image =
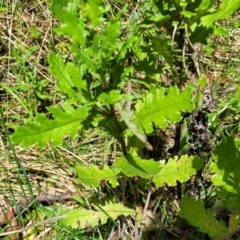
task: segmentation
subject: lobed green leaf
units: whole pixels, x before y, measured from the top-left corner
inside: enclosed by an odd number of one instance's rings
[[[74,168],[78,176],[78,179],[80,183],[86,185],[96,187],[98,187],[101,181],[104,180],[108,181],[111,183],[112,187],[114,187],[118,186],[117,175],[120,172],[116,169],[112,169],[106,165],[101,169],[97,165],[93,164],[91,164],[88,166],[76,165],[75,168]]]
[[[86,82],[82,78],[82,73],[80,72],[80,68],[79,68],[72,63],[71,62],[66,65],[65,64],[61,55],[50,53],[48,57],[50,73],[51,73],[56,77],[57,81],[57,86],[59,90],[67,94],[72,98],[76,100],[80,100],[80,102],[84,102],[85,100],[84,96],[89,99],[90,95],[91,94],[87,94],[87,86]]]
[[[98,100],[102,103],[107,105],[109,104],[113,104],[118,101],[122,98],[122,93],[121,95],[119,90],[112,90],[107,93],[108,92],[103,92],[98,96]]]
[[[61,25],[53,30],[60,35],[66,35],[71,37],[73,43],[77,43],[84,46],[86,43],[86,34],[84,20],[83,18],[78,18],[78,14],[77,14],[80,1],[81,0],[71,0],[67,1],[63,0],[52,0],[51,3],[50,8],[53,14],[61,21]]]
[[[75,209],[70,211],[67,215],[64,221],[65,224],[72,227],[73,228],[81,228],[94,227],[98,225],[100,220],[101,224],[105,224],[110,217],[113,221],[114,220],[121,215],[126,216],[133,215],[131,214],[136,214],[135,210],[126,207],[119,203],[114,203],[110,202],[103,205],[101,205],[95,206],[96,210],[90,210],[82,208]]]
[[[240,165],[240,153],[238,149],[239,144],[236,140],[235,142],[233,137],[228,137],[223,140],[220,145],[216,147],[214,151],[214,155],[213,160],[210,166],[213,173],[212,181],[215,186],[219,187],[218,194],[222,197],[227,197],[227,198],[239,196],[240,190],[240,177],[239,173]]]
[[[150,39],[152,43],[152,47],[158,54],[159,55],[163,56],[168,64],[172,67],[173,67],[173,60],[172,58],[173,56],[170,43],[170,39],[163,33],[162,33],[155,36],[150,37]]]
[[[212,212],[206,210],[203,203],[187,197],[183,197],[182,201],[181,202],[181,209],[180,214],[189,221],[190,224],[199,228],[199,230],[205,233],[208,233],[210,237],[217,239],[218,239],[224,235],[228,231],[226,227],[220,222],[218,222]]]
[[[180,93],[178,88],[176,86],[169,89],[168,95],[165,95],[165,88],[157,88],[156,86],[152,86],[149,91],[143,96],[143,100],[138,100],[136,107],[137,111],[137,115],[132,121],[136,123],[139,127],[141,126],[146,133],[151,133],[153,130],[152,123],[154,123],[161,128],[166,128],[168,120],[174,123],[178,122],[182,119],[181,113],[185,111],[191,112],[194,108],[194,104],[191,101],[193,89],[189,87],[185,89]]]
[[[157,175],[153,176],[152,182],[153,181],[157,186],[161,186],[165,183],[166,183],[170,186],[175,186],[178,180],[180,182],[184,182],[186,181],[200,169],[202,168],[204,161],[201,159],[194,156],[192,156],[182,155],[179,160],[178,157],[172,158],[171,157],[168,161]]]
[[[146,160],[142,159],[139,157],[129,155],[128,154],[127,159],[123,156],[114,163],[114,167],[119,169],[120,170],[126,175],[129,177],[138,176],[146,178],[150,178],[159,173],[163,166],[160,162],[157,162],[153,160]]]
[[[77,109],[70,108],[66,113],[58,107],[51,107],[50,111],[53,115],[55,119],[53,120],[48,119],[46,115],[42,114],[38,114],[34,120],[34,121],[26,123],[24,126],[18,126],[15,131],[15,133],[11,137],[13,143],[17,143],[23,146],[29,146],[35,143],[40,147],[44,147],[49,142],[51,142],[53,146],[57,146],[61,144],[65,136],[68,135],[74,138],[77,136],[80,125],[88,116],[89,106],[85,106]]]
[[[150,179],[154,182],[156,186],[163,186],[164,183],[166,183],[170,186],[175,186],[178,181],[182,182],[186,181],[200,169],[203,165],[203,160],[193,156],[188,157],[187,155],[183,155],[179,160],[177,157],[169,159],[165,165],[162,161],[157,162],[153,160],[148,160],[133,156],[128,155],[127,159],[123,156],[114,163],[114,167],[120,170],[129,177],[138,176]]]

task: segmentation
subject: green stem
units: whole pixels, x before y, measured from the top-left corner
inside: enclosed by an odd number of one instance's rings
[[[115,126],[116,126],[119,137],[119,142],[121,146],[122,151],[125,157],[127,158],[128,153],[127,150],[126,144],[124,138],[122,134],[123,132],[123,130],[121,126],[117,116],[116,113],[115,109],[113,104],[110,104],[110,108],[111,114],[114,120]]]

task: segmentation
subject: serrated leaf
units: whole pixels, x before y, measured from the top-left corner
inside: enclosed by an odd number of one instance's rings
[[[235,142],[233,137],[227,137],[229,138],[225,138],[219,146],[218,145],[214,151],[213,163],[212,161],[211,165],[211,169],[214,174],[215,172],[215,174],[212,178],[212,182],[213,182],[215,186],[221,187],[221,189],[219,193],[223,196],[228,197],[232,197],[238,195],[240,191],[240,178],[239,174],[240,162],[240,154],[238,150],[238,144],[236,140]]]
[[[158,186],[162,186],[165,182],[166,183],[170,186],[175,186],[177,181],[181,182],[185,182],[186,181],[200,169],[202,168],[203,164],[203,160],[193,156],[188,157],[187,155],[182,155],[179,160],[177,157],[173,158],[170,158],[166,164],[164,165],[159,173],[153,177],[152,181]]]
[[[63,91],[68,91],[72,87],[74,86],[71,79],[70,75],[67,72],[63,59],[60,54],[58,54],[50,53],[48,57],[48,61],[50,65],[50,72],[58,79],[59,83],[59,89]]]
[[[136,107],[137,111],[137,115],[133,120],[137,125],[142,127],[146,133],[151,133],[153,130],[152,123],[154,123],[161,128],[166,128],[168,120],[174,123],[181,121],[181,112],[186,111],[190,112],[194,109],[194,105],[191,101],[193,88],[189,87],[187,88],[180,93],[176,86],[169,89],[168,95],[165,95],[165,88],[158,88],[152,86],[149,92],[144,95],[143,100],[138,100]]]
[[[129,177],[138,176],[145,178],[151,178],[154,183],[158,186],[162,186],[165,182],[170,186],[175,186],[177,181],[183,182],[188,180],[191,176],[195,174],[197,170],[201,169],[203,165],[203,160],[193,156],[188,157],[187,155],[183,155],[179,160],[177,157],[173,159],[169,159],[167,165],[162,162],[157,162],[153,160],[146,160],[139,157],[128,155],[127,159],[123,156],[114,163],[114,168],[119,168],[123,173]]]
[[[125,41],[124,41],[118,54],[118,59],[125,58],[126,55],[128,51],[134,44],[139,38],[136,36],[131,36]]]
[[[75,209],[69,212],[64,220],[65,224],[72,227],[73,228],[79,228],[94,227],[98,225],[101,220],[101,224],[105,224],[107,222],[108,218],[110,218],[114,220],[121,215],[125,216],[129,216],[130,215],[135,214],[135,210],[126,207],[119,203],[111,203],[111,202],[104,205],[102,205],[96,206],[97,210],[96,211],[92,210],[89,210],[82,208]]]
[[[79,165],[75,166],[74,168],[78,176],[79,183],[90,186],[97,187],[99,186],[101,181],[104,180],[108,181],[111,183],[112,187],[114,187],[118,186],[117,175],[120,172],[116,169],[112,169],[110,168],[106,165],[104,165],[104,168],[100,169],[99,166],[98,166],[94,164],[90,164],[89,166],[85,166]]]
[[[110,7],[108,4],[103,5],[103,2],[100,0],[96,0],[92,1],[87,1],[84,5],[82,0],[81,4],[81,8],[83,13],[83,18],[88,19],[91,24],[91,28],[95,28],[106,19],[103,18],[103,14],[107,13],[109,11]]]
[[[181,209],[180,213],[183,217],[187,219],[191,225],[198,227],[201,232],[208,233],[210,237],[217,238],[222,237],[226,232],[227,234],[227,229],[222,223],[217,221],[214,216],[211,212],[206,210],[203,203],[187,197],[183,197],[182,201],[181,202]]]
[[[63,13],[64,12],[69,12],[69,13],[77,11],[80,0],[72,0],[68,1],[62,0],[52,0],[51,3],[50,7],[54,14],[62,20],[60,21],[64,21],[65,17]]]
[[[173,56],[170,44],[170,39],[163,33],[162,33],[152,37],[150,37],[150,39],[152,42],[152,47],[159,55],[163,56],[168,64],[172,67],[173,65],[173,61],[172,56]]]
[[[123,156],[114,163],[114,167],[117,168],[118,168],[122,171],[129,177],[138,176],[146,178],[150,178],[155,175],[159,173],[163,166],[162,165],[160,162],[157,162],[153,160],[146,160],[142,159],[139,157],[128,155],[128,159],[127,159]]]
[[[55,32],[61,35],[67,35],[71,37],[73,43],[77,43],[84,46],[86,42],[86,35],[85,29],[84,18],[78,18],[78,14],[77,14],[80,1],[81,0],[73,0],[69,1],[61,0],[52,0],[51,3],[50,9],[56,18],[57,17],[61,22],[61,23],[60,27],[54,29]]]
[[[81,67],[74,65],[75,64],[71,62],[67,64],[66,67],[67,72],[71,78],[71,83],[72,81],[73,86],[70,87],[77,89],[80,92],[84,92],[84,94],[86,90],[87,92],[87,86],[86,81],[82,79],[83,73],[84,75],[83,71],[84,71]]]
[[[72,63],[68,63],[66,66],[61,56],[62,55],[50,53],[48,59],[50,66],[49,68],[51,73],[56,77],[57,81],[57,85],[58,89],[72,97],[76,99],[81,99],[82,97],[81,92],[87,93],[86,92],[86,82],[82,80],[80,72],[80,71],[81,70]]]
[[[111,90],[111,91],[107,93],[105,92],[101,93],[98,97],[98,101],[100,101],[104,104],[109,105],[107,104],[112,104],[120,100],[122,96],[122,94],[120,94],[118,90]]]
[[[56,146],[61,144],[63,139],[67,134],[74,138],[77,136],[79,127],[81,123],[86,119],[88,115],[89,107],[85,106],[77,109],[72,109],[67,112],[62,111],[59,107],[51,107],[50,110],[53,114],[56,119],[52,120],[48,119],[46,115],[42,114],[37,115],[33,122],[26,123],[24,126],[18,126],[15,131],[15,133],[11,136],[12,142],[20,144],[23,146],[29,146],[35,143],[40,147],[44,147],[49,142]]]
[[[220,145],[215,148],[214,152],[214,156],[213,158],[218,167],[218,169],[215,169],[214,173],[218,173],[219,172],[217,171],[222,169],[228,174],[234,171],[235,171],[237,165],[239,164],[240,160],[240,154],[238,150],[238,143],[234,141],[234,138],[232,137],[226,137],[228,138],[224,138]]]
[[[118,19],[114,19],[110,21],[107,26],[104,33],[105,37],[104,35],[103,45],[102,47],[106,50],[104,51],[108,50],[111,54],[113,52],[116,47],[116,40],[120,33],[120,21]]]
[[[84,63],[88,69],[89,70],[93,71],[91,72],[96,72],[96,62],[92,58],[91,54],[85,52],[85,51],[78,48],[72,45],[71,48],[71,49],[75,56],[79,59],[80,63]]]

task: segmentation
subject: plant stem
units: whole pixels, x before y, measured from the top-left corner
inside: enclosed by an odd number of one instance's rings
[[[122,134],[123,132],[123,130],[121,126],[117,116],[116,113],[115,109],[113,104],[110,104],[111,117],[112,116],[114,120],[114,124],[115,123],[118,133],[119,137],[118,139],[121,146],[122,151],[124,155],[126,158],[127,160],[127,156],[128,154],[126,144],[124,138]]]

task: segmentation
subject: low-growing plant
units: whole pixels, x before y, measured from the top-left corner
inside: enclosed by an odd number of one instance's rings
[[[206,155],[196,154],[195,148],[192,153],[180,155],[180,138],[177,134],[185,117],[199,111],[204,119],[211,105],[209,101],[209,82],[201,74],[199,44],[206,44],[209,34],[220,30],[214,23],[217,19],[230,17],[240,6],[240,1],[231,2],[224,0],[220,3],[216,1],[178,1],[174,0],[134,2],[127,4],[119,2],[112,5],[108,1],[94,0],[90,1],[74,0],[52,0],[51,11],[61,24],[54,31],[60,35],[68,35],[70,42],[68,46],[69,56],[65,59],[60,53],[50,52],[48,59],[50,72],[56,79],[56,86],[63,99],[56,105],[48,107],[48,115],[40,113],[22,126],[17,126],[11,139],[15,143],[28,146],[36,143],[40,148],[51,142],[53,147],[61,145],[66,136],[76,138],[80,132],[89,129],[100,128],[108,135],[113,136],[118,143],[118,157],[111,166],[107,163],[100,165],[93,163],[85,165],[79,164],[74,167],[78,182],[83,186],[102,189],[102,196],[91,195],[87,200],[79,188],[80,196],[74,198],[79,201],[80,206],[67,214],[64,223],[75,228],[88,229],[99,225],[99,220],[103,226],[109,220],[118,225],[116,219],[120,216],[135,216],[136,226],[134,234],[137,240],[143,232],[151,229],[143,220],[149,214],[147,211],[153,188],[160,188],[164,186],[181,188],[180,183],[184,183],[203,168]],[[237,159],[236,142],[227,138],[215,151],[211,167],[213,184],[219,189],[218,195],[220,200],[229,206],[238,206],[238,181],[239,175],[236,171]],[[180,214],[201,231],[218,240],[232,230],[218,221],[210,210],[206,210],[203,203],[186,196],[182,199]],[[175,142],[168,159],[149,159],[148,154],[144,154],[143,148],[148,152],[154,152],[154,146],[150,139],[157,129],[165,130],[174,125],[176,130]],[[224,150],[234,148],[231,165],[227,165],[228,156],[223,157]],[[125,199],[127,188],[131,189],[134,200]],[[138,198],[139,188],[144,193]],[[199,151],[203,148],[197,139]],[[158,221],[154,220],[156,224],[155,228],[159,226]]]

